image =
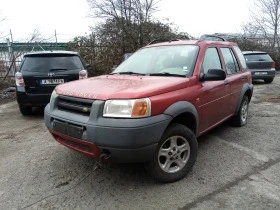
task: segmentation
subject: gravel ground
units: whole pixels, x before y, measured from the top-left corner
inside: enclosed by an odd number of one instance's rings
[[[280,203],[280,131],[279,127],[280,119],[280,77],[279,73],[272,84],[264,84],[260,81],[255,84],[254,95],[250,105],[249,123],[243,128],[233,128],[226,122],[199,138],[199,152],[197,161],[191,173],[184,179],[175,183],[167,184],[158,184],[146,173],[141,164],[127,165],[103,165],[88,157],[66,148],[55,141],[47,131],[43,121],[43,110],[37,109],[32,117],[24,117],[19,112],[16,102],[7,103],[0,106],[0,209],[279,209]]]
[[[6,78],[6,80],[3,80],[3,78],[0,78],[0,105],[3,104],[14,101],[16,100],[16,96],[14,92],[4,92],[7,88],[12,87],[16,86],[15,85],[15,82],[13,78]]]

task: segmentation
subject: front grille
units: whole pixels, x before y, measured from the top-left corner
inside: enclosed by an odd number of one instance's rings
[[[61,96],[61,94],[58,98],[58,100],[57,105],[59,110],[61,110],[73,113],[77,113],[83,115],[89,116],[91,110],[92,104],[94,100],[77,98],[65,96]]]

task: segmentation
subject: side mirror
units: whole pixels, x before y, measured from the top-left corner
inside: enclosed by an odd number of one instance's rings
[[[224,70],[220,69],[209,69],[207,73],[206,74],[202,74],[200,78],[201,81],[214,81],[225,80],[226,76],[226,72],[225,74]]]
[[[91,66],[91,64],[85,64],[86,69],[87,68],[90,68]]]

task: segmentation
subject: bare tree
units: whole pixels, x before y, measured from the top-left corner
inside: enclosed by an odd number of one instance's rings
[[[142,47],[144,43],[143,33],[144,34],[143,24],[144,24],[150,20],[153,13],[158,9],[157,4],[162,0],[88,0],[89,5],[93,11],[92,17],[97,18],[103,18],[112,20],[116,21],[123,33],[122,40],[122,49],[125,54],[125,49],[124,44],[127,38],[135,41],[135,43]],[[137,31],[137,34],[134,33]]]
[[[35,47],[35,46],[40,44],[42,42],[48,40],[43,38],[42,38],[41,34],[38,29],[35,29],[32,33],[29,38],[26,39],[25,44],[25,45],[20,48],[17,52],[13,52],[12,56],[12,60],[11,61],[7,72],[3,80],[5,80],[9,74],[9,72],[14,68],[12,67],[16,68],[15,67],[16,60],[26,52],[24,49],[27,47],[31,47],[31,46]]]
[[[280,0],[255,0],[253,9],[251,11],[251,17],[252,21],[244,26],[244,28],[245,32],[252,36],[256,38],[265,39],[271,48],[275,48],[277,45],[279,48],[279,36],[278,34],[280,22]]]
[[[88,2],[93,11],[92,17],[99,18],[108,18],[112,19],[112,18],[121,20],[122,19],[126,20],[130,22],[139,21],[145,21],[149,20],[153,12],[157,11],[157,4],[162,0],[88,0]]]
[[[1,24],[6,18],[7,17],[0,17],[0,26]],[[4,37],[1,37],[3,33],[3,31],[0,31],[0,39]]]

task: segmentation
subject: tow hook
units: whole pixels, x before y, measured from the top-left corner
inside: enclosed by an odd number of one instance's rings
[[[106,164],[110,162],[111,154],[107,154],[103,153],[99,156],[100,161],[104,164]]]

